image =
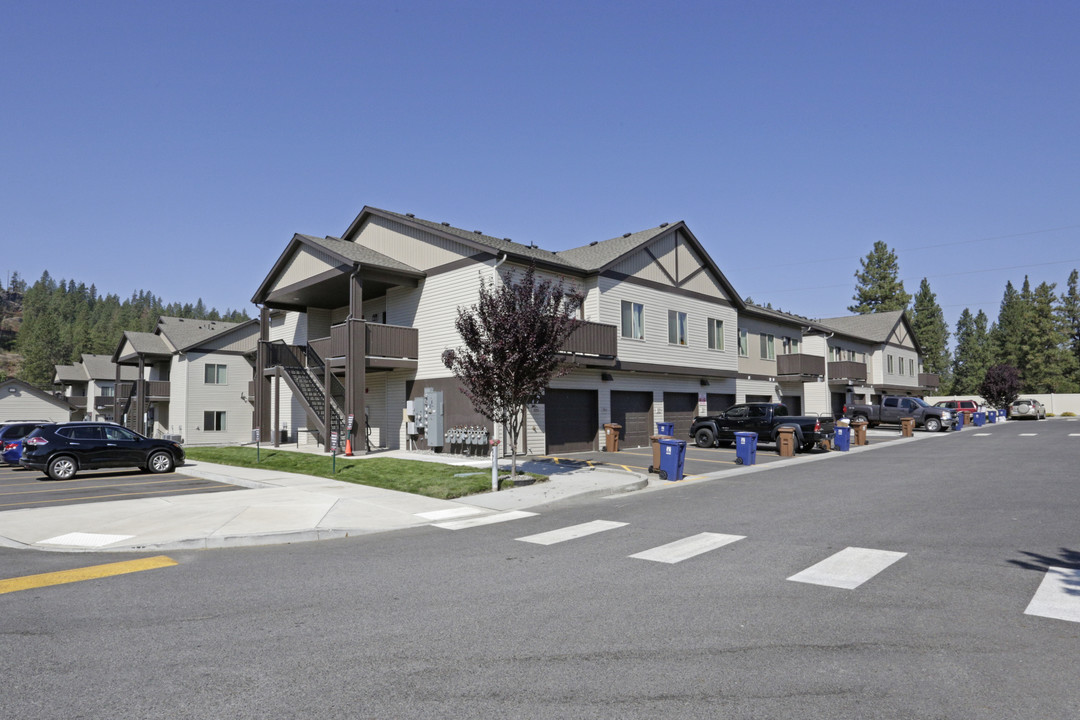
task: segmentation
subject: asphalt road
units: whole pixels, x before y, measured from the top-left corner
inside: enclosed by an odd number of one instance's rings
[[[0,464],[0,511],[94,502],[199,493],[243,490],[239,486],[211,481],[186,475],[182,471],[160,474],[148,474],[135,469],[100,470],[79,472],[73,479],[55,482],[39,471]]]
[[[522,520],[455,531],[434,527],[307,545],[171,553],[175,566],[0,595],[5,718],[385,718],[390,717],[657,718],[1063,718],[1080,716],[1076,663],[1080,623],[1024,613],[1051,567],[1079,569],[1077,459],[1080,455],[1080,423],[1056,420],[998,426],[893,443],[835,461],[779,465],[766,472],[546,508]],[[890,554],[890,563],[852,589],[789,580],[850,547]],[[5,578],[96,563],[92,556],[0,551]],[[657,549],[703,533],[727,536],[727,544],[678,562],[656,562]],[[575,527],[597,531],[558,543],[551,534]],[[1080,603],[1072,586],[1061,602]]]

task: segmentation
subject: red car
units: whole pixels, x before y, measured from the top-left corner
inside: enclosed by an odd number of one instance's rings
[[[965,424],[971,424],[971,420],[974,413],[979,410],[979,406],[977,402],[972,400],[947,400],[935,403],[935,407],[947,408],[952,410],[956,413],[966,413],[965,418]]]

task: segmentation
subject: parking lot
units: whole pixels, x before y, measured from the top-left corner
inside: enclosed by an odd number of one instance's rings
[[[215,482],[186,475],[181,472],[161,474],[149,474],[136,470],[105,470],[79,473],[73,479],[65,481],[53,481],[40,472],[0,464],[0,511],[105,501],[181,495],[186,494],[243,490],[239,486]]]
[[[541,459],[565,466],[601,466],[614,467],[634,472],[648,473],[653,463],[653,453],[651,447],[620,448],[619,452],[600,452],[596,451],[545,456]],[[683,476],[688,479],[714,472],[741,467],[736,461],[736,448],[700,448],[688,440]],[[902,438],[898,427],[882,427],[867,430],[867,439],[870,444],[893,441]],[[777,447],[772,443],[760,443],[757,447],[756,465],[762,465],[789,460],[779,456]],[[797,457],[826,454],[831,451],[816,449],[808,453],[800,453]],[[921,434],[925,431],[917,428],[916,433]]]

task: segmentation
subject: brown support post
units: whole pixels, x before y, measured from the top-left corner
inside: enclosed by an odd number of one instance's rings
[[[352,274],[350,285],[348,332],[348,345],[346,361],[346,402],[345,413],[354,415],[354,430],[353,450],[354,454],[366,454],[365,396],[366,384],[366,325],[363,319],[362,294],[362,284],[358,269]]]
[[[116,365],[116,371],[113,398],[113,404],[112,421],[121,424],[120,401],[121,364],[118,361]]]
[[[263,441],[270,428],[270,397],[271,379],[265,375],[265,371],[269,363],[269,332],[270,326],[269,309],[265,305],[260,308],[260,331],[255,370],[256,420],[256,425],[263,434]]]
[[[274,418],[273,427],[270,431],[273,436],[273,447],[279,447],[280,441],[280,433],[278,429],[280,426],[280,397],[281,367],[276,367],[274,377]]]
[[[144,417],[146,402],[145,394],[146,390],[144,377],[145,369],[145,359],[143,355],[139,353],[138,372],[138,378],[136,386],[137,390],[136,401],[136,412],[137,416],[136,425],[137,431],[141,434],[146,434],[145,422]]]
[[[332,427],[331,383],[332,373],[331,369],[328,365],[324,367],[324,414],[323,421],[325,430],[324,437],[324,451],[328,453],[333,452],[334,448],[331,443]]]

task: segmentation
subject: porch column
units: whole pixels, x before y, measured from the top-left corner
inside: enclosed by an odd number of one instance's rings
[[[270,313],[269,308],[264,305],[260,309],[260,331],[256,359],[256,366],[254,375],[255,383],[255,427],[259,428],[265,440],[265,433],[270,432],[271,425],[270,402],[271,379],[265,375],[265,371],[269,362],[269,354],[268,349],[270,322],[269,317]]]
[[[348,346],[346,360],[346,402],[345,413],[354,415],[354,433],[352,447],[354,454],[366,454],[365,392],[366,386],[366,325],[363,319],[362,294],[362,283],[358,267],[353,273],[350,280],[349,317],[347,324],[347,338]]]
[[[277,448],[280,444],[280,396],[281,366],[275,367],[274,378],[274,417],[273,426],[271,430],[273,437],[273,446]]]
[[[113,405],[112,420],[116,423],[121,423],[120,401],[121,364],[118,361],[116,364],[115,380],[113,398]]]
[[[136,424],[137,432],[145,435],[146,431],[144,415],[146,408],[146,389],[144,377],[145,371],[145,359],[143,355],[139,353],[138,358],[138,373],[136,403],[136,409],[137,419]]]

